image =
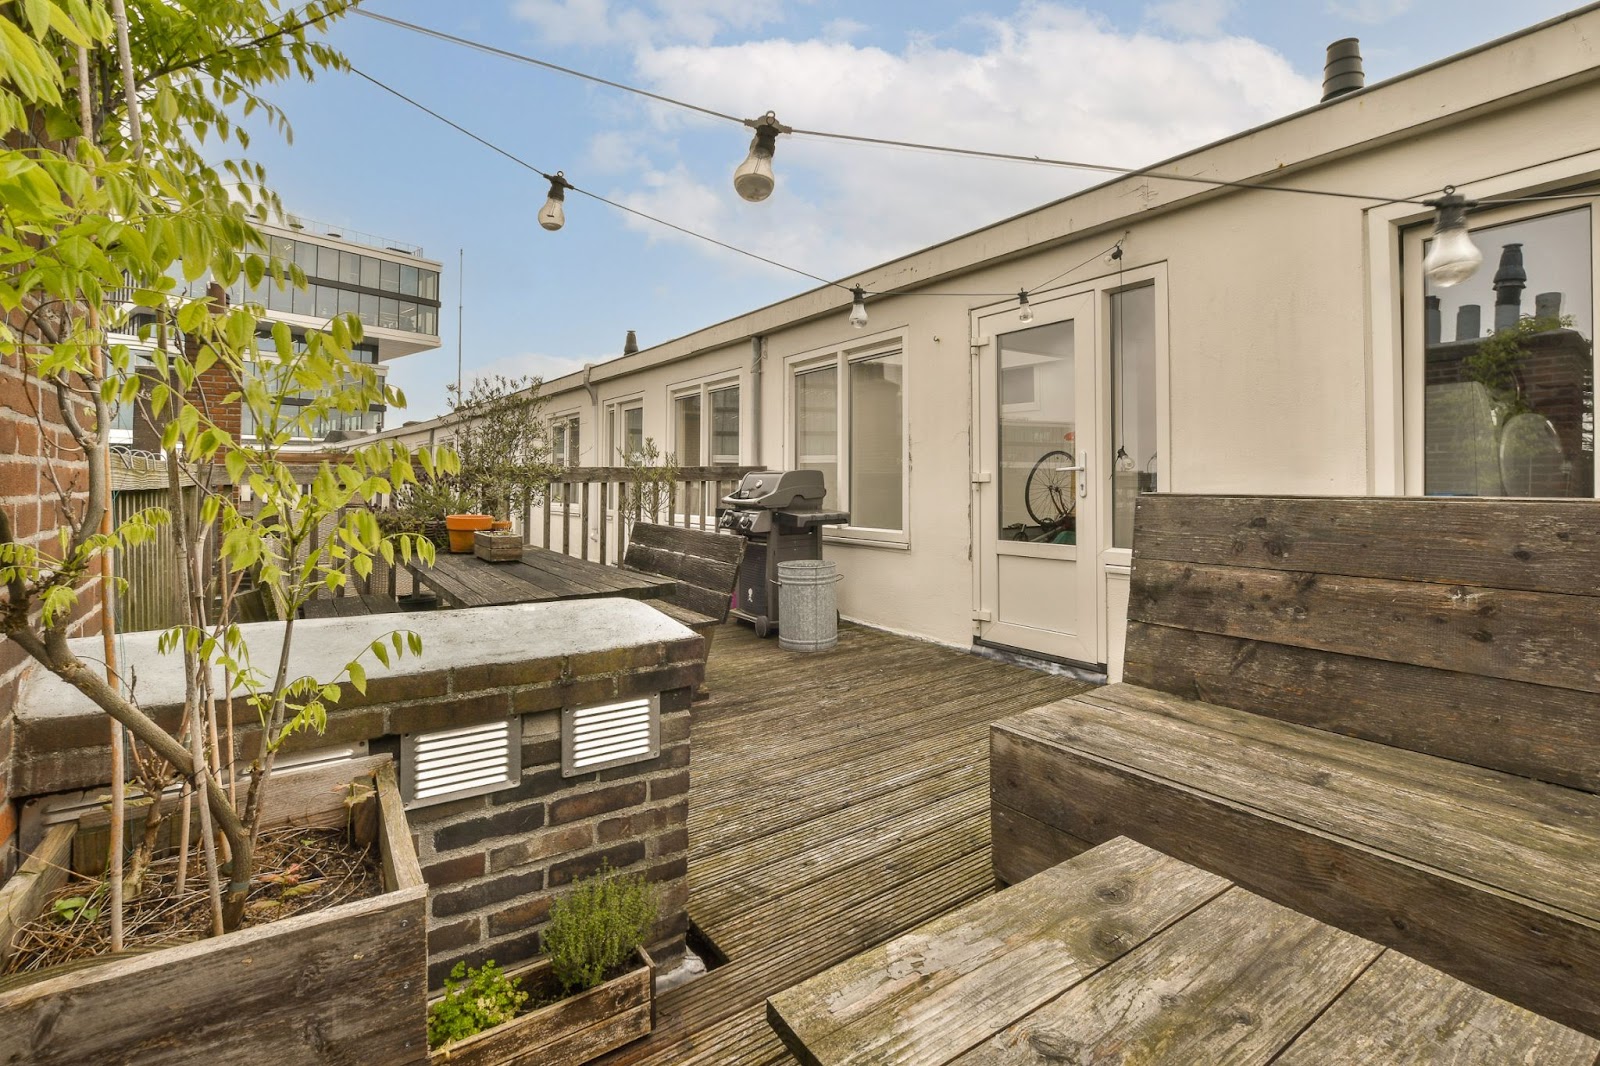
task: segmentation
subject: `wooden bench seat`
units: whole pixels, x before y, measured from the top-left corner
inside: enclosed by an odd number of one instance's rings
[[[640,521],[634,524],[622,564],[623,568],[666,578],[676,582],[676,591],[670,600],[651,601],[653,605],[703,637],[708,658],[715,632],[727,619],[746,545],[742,537]],[[696,692],[697,699],[707,695],[703,687]]]
[[[992,735],[993,830],[997,873],[1014,882],[1103,840],[1124,834],[1305,913],[1415,956],[1472,984],[1591,1034],[1600,1035],[1600,679],[1600,505],[1550,501],[1141,498],[1137,520],[1125,681],[997,723]]]

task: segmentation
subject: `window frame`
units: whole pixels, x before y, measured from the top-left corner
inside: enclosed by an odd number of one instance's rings
[[[1396,355],[1400,397],[1397,414],[1399,452],[1399,491],[1408,496],[1424,496],[1426,487],[1425,392],[1426,305],[1422,267],[1423,245],[1432,235],[1432,215],[1406,217],[1392,222],[1400,307]],[[1523,203],[1477,209],[1468,214],[1469,227],[1474,231],[1533,220],[1587,207],[1589,216],[1591,306],[1595,318],[1600,320],[1600,188],[1568,199]],[[1485,257],[1479,271],[1495,271],[1493,250],[1478,243]],[[1600,475],[1596,475],[1592,497],[1571,497],[1579,500],[1600,498]],[[1590,353],[1595,372],[1600,372],[1600,353]],[[1581,186],[1591,184],[1594,177],[1569,183]],[[1513,499],[1518,497],[1484,497],[1494,499]],[[1374,418],[1381,417],[1375,407]]]
[[[823,534],[826,540],[888,547],[909,548],[911,539],[911,484],[910,436],[911,362],[907,331],[902,329],[873,335],[848,344],[834,345],[790,356],[784,360],[784,448],[787,466],[798,467],[800,454],[797,380],[801,374],[833,366],[837,375],[836,414],[836,463],[840,472],[832,506],[852,514],[850,476],[852,457],[851,422],[854,399],[850,373],[853,364],[898,355],[902,369],[900,396],[901,434],[900,464],[901,478],[901,513],[899,530],[865,526],[853,523],[826,527]]]
[[[622,444],[626,433],[624,418],[627,412],[635,410],[640,411],[641,441],[648,439],[644,415],[644,396],[642,392],[607,400],[604,405],[605,423],[604,429],[608,452],[604,462],[597,465],[615,467],[624,465]]]
[[[703,461],[698,466],[740,465],[746,452],[745,441],[745,400],[747,393],[742,373],[736,371],[718,373],[672,384],[667,389],[668,422],[671,434],[668,450],[678,457],[682,466],[683,443],[679,438],[677,407],[679,400],[691,396],[698,396],[700,405],[699,451]],[[731,461],[720,461],[712,449],[712,394],[730,389],[738,390],[739,445],[738,452]]]

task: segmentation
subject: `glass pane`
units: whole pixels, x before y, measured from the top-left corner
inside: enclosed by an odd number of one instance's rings
[[[737,465],[740,453],[739,400],[739,390],[736,386],[716,390],[710,393],[711,409],[711,463]]]
[[[339,271],[338,280],[346,284],[355,285],[360,284],[361,261],[362,257],[357,253],[346,251],[338,252]]]
[[[318,318],[326,320],[335,316],[338,312],[338,298],[339,290],[335,289],[330,286],[318,285],[313,287],[316,309],[315,313]]]
[[[301,241],[295,241],[295,262],[309,278],[318,276],[318,267],[317,257],[318,249],[316,245]]]
[[[429,307],[419,307],[418,332],[432,336],[438,336],[438,313],[436,309]]]
[[[1473,278],[1443,290],[1425,282],[1424,491],[1431,495],[1594,497],[1594,319],[1590,207],[1471,231],[1485,262]]]
[[[838,486],[839,465],[837,432],[838,412],[837,367],[831,366],[796,374],[796,411],[795,415],[797,467],[822,471],[827,492],[823,505],[824,510],[837,508],[840,497]]]
[[[418,327],[417,316],[418,307],[415,302],[402,300],[398,304],[399,328],[407,331],[416,332]]]
[[[293,288],[286,282],[281,286],[275,281],[267,281],[267,306],[271,311],[282,312],[291,312],[293,304]]]
[[[580,422],[576,417],[567,422],[567,436],[565,456],[565,463],[570,466],[578,466],[580,461]]]
[[[410,265],[400,265],[400,290],[402,294],[414,296],[418,294],[418,268]]]
[[[1110,324],[1112,361],[1113,547],[1132,548],[1135,503],[1138,493],[1157,491],[1156,466],[1156,400],[1155,289],[1152,285],[1112,294]]]
[[[268,238],[269,254],[272,259],[278,261],[280,265],[285,266],[294,260],[295,252],[295,242],[287,237],[272,236]]]
[[[429,299],[438,299],[438,286],[439,274],[434,271],[421,271],[419,278],[419,296]]]
[[[904,446],[902,410],[903,356],[897,353],[850,364],[850,509],[852,526],[898,530],[903,528],[903,468]]]
[[[697,394],[677,397],[674,403],[675,427],[674,438],[677,462],[680,467],[701,466],[701,397]]]
[[[337,290],[337,312],[342,315],[358,311],[358,294],[352,290]]]
[[[368,326],[376,325],[379,317],[379,297],[369,294],[360,294],[358,304],[358,310],[361,321]]]
[[[391,292],[397,292],[399,287],[399,278],[400,268],[398,263],[387,261],[380,261],[380,289]]]
[[[314,286],[309,286],[303,289],[296,289],[292,291],[292,312],[309,317],[315,315],[315,300],[313,292]]]
[[[378,260],[367,256],[360,256],[360,272],[359,285],[368,288],[378,288],[380,283],[380,264]]]
[[[1007,333],[998,339],[999,405],[999,536],[1003,539],[1039,541],[1062,544],[1076,544],[1074,514],[1078,497],[1075,466],[1075,328],[1071,320]]]
[[[624,411],[624,436],[623,447],[626,454],[642,453],[644,446],[643,419],[642,407],[634,407]]]
[[[397,329],[399,324],[398,300],[391,298],[380,298],[379,305],[378,325],[383,328]]]

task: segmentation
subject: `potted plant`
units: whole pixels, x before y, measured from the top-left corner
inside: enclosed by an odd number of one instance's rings
[[[654,962],[642,946],[656,919],[657,905],[652,888],[638,875],[619,876],[603,868],[595,877],[578,881],[570,892],[554,902],[544,936],[545,956],[532,964],[503,973],[491,961],[475,971],[458,964],[444,994],[429,1007],[429,1040],[432,1063],[471,1066],[576,1066],[650,1033],[654,1023]]]
[[[490,515],[472,513],[446,514],[445,523],[449,536],[450,552],[460,554],[473,552],[476,532],[490,530],[494,521]]]

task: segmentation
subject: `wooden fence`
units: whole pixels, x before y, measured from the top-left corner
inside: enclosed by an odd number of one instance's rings
[[[635,519],[715,531],[720,498],[734,491],[745,474],[762,468],[742,466],[680,467],[676,479],[668,483],[636,485],[634,473],[625,467],[574,467],[565,469],[548,483],[542,501],[530,505],[522,519],[526,543],[606,563],[618,563],[625,554],[629,528]]]

